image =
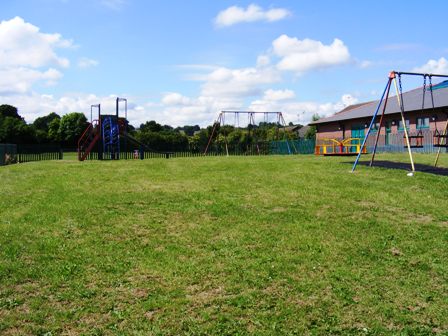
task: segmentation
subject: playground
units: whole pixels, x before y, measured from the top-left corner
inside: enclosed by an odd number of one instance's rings
[[[350,173],[355,158],[307,155],[216,157],[79,162],[75,156],[70,160],[44,161],[1,167],[0,177],[5,183],[1,191],[0,248],[0,333],[5,335],[20,334],[138,334],[153,335],[176,334],[262,334],[444,334],[448,329],[448,306],[447,201],[446,176],[418,171],[412,180],[400,169],[383,168],[380,163],[393,161],[410,166],[407,153],[379,154],[373,167],[368,167],[369,155],[363,155],[355,172]],[[435,156],[415,153],[415,163],[432,166]],[[448,157],[441,154],[438,168],[447,170]]]

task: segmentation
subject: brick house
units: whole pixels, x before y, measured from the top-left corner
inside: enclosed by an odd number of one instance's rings
[[[433,148],[435,131],[443,133],[447,121],[448,111],[448,81],[444,81],[433,86],[434,109],[432,108],[431,93],[427,88],[425,92],[425,104],[422,110],[423,94],[423,89],[419,88],[403,93],[403,99],[405,111],[404,115],[407,129],[411,137],[420,134],[423,138],[423,151]],[[349,106],[329,117],[320,119],[309,125],[315,125],[317,129],[316,140],[331,139],[343,140],[349,138],[364,138],[379,101],[372,101]],[[379,150],[393,151],[403,149],[404,139],[404,126],[401,119],[400,110],[396,96],[390,95],[387,105],[382,126],[379,130],[379,123],[384,101],[381,106],[367,142],[367,147],[372,146],[377,133],[380,132],[378,143]]]

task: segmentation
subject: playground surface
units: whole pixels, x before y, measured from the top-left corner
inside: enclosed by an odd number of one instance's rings
[[[44,161],[0,167],[0,210],[0,335],[30,334],[46,335],[69,334],[215,335],[332,334],[375,335],[384,334],[427,335],[448,333],[448,179],[443,174],[421,173],[409,178],[403,169],[369,168],[362,164],[351,174],[353,158],[296,155],[292,156],[215,157],[79,162],[75,160]],[[378,162],[407,161],[406,154],[377,154]],[[430,166],[435,156],[415,154],[416,163]],[[439,166],[448,168],[448,156],[442,155]]]

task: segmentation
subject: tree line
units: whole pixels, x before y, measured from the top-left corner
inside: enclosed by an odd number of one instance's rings
[[[31,124],[26,123],[24,118],[20,116],[16,107],[9,105],[0,105],[0,143],[29,144],[59,144],[64,147],[73,148],[77,146],[77,142],[89,123],[84,114],[79,112],[71,112],[61,117],[57,113],[53,112],[38,118]],[[175,128],[168,125],[162,125],[153,120],[142,124],[137,129],[129,125],[128,132],[139,141],[152,149],[160,151],[202,151],[207,144],[214,125],[202,128],[197,125],[187,125]],[[247,146],[262,141],[282,140],[286,135],[289,139],[296,139],[298,134],[289,130],[287,134],[274,123],[263,122],[257,125],[250,125],[245,129],[228,125],[222,126],[216,125],[213,143],[222,146],[227,145],[229,149]],[[313,136],[312,131],[308,137]]]

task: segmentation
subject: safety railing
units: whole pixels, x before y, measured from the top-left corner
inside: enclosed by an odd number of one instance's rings
[[[325,138],[323,139],[318,139],[315,148],[315,155],[354,155],[358,154],[361,150],[362,143],[362,139],[358,138],[350,138],[341,140]],[[367,153],[366,147],[362,148],[362,153]]]

